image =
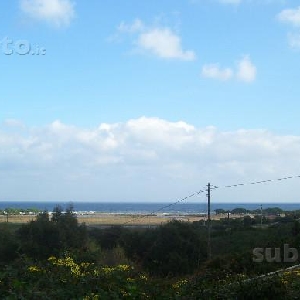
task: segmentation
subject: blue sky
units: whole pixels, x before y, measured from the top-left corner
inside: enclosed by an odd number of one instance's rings
[[[217,185],[275,178],[299,173],[300,131],[299,127],[300,61],[300,7],[298,1],[270,0],[235,0],[127,1],[14,0],[0,3],[1,48],[0,57],[1,70],[0,151],[0,176],[4,186],[0,200],[47,200],[152,201],[173,200],[200,188],[210,180]],[[272,194],[272,187],[244,191],[240,195],[220,194],[216,197],[220,201],[297,201],[300,195],[292,187],[297,186],[297,181],[291,182]]]

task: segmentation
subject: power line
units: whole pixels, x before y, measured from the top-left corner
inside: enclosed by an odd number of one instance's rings
[[[238,183],[229,185],[221,186],[211,185],[209,190],[213,190],[225,188],[232,188],[250,185],[255,185],[259,184],[275,182],[292,179],[299,178],[300,178],[300,175],[297,175],[293,176],[288,176],[274,179],[270,179],[245,183]],[[188,196],[182,198],[173,203],[171,203],[151,212],[150,213],[145,215],[141,215],[135,218],[133,218],[127,221],[122,224],[123,226],[131,223],[137,220],[140,220],[146,218],[155,214],[165,209],[176,205],[186,200],[202,193],[207,192],[206,188],[205,190],[200,190]]]
[[[273,179],[269,179],[265,180],[251,182],[245,183],[240,183],[223,186],[215,186],[215,185],[211,187],[211,190],[223,188],[232,188],[242,186],[251,185],[255,185],[260,184],[273,182],[287,180],[291,179],[300,178],[300,175],[296,175],[294,176],[290,176]]]
[[[208,204],[208,239],[207,249],[208,253],[208,259],[212,258],[211,257],[211,250],[210,227],[210,194],[211,190],[213,190],[223,188],[231,188],[245,186],[250,185],[254,185],[266,183],[277,182],[285,180],[287,180],[295,178],[300,178],[300,174],[295,176],[290,176],[273,179],[270,179],[245,183],[240,183],[222,186],[218,186],[212,185],[209,182],[205,189],[204,189],[189,195],[178,200],[176,202],[165,205],[156,210],[152,211],[150,214],[142,215],[136,218],[133,218],[122,224],[123,226],[131,223],[134,221],[140,220],[148,217],[166,209],[176,205],[186,200],[202,193],[207,192]],[[155,245],[158,241],[155,241],[150,248],[148,252],[148,256],[151,250]],[[143,260],[146,258],[145,256]]]
[[[158,209],[153,211],[150,213],[146,215],[142,215],[136,218],[129,220],[122,224],[123,226],[133,222],[134,221],[149,217],[150,216],[155,214],[165,209],[176,205],[188,199],[205,192],[205,190],[199,190],[199,191],[192,194],[190,194],[190,195],[180,199],[173,203],[171,203],[162,207]]]

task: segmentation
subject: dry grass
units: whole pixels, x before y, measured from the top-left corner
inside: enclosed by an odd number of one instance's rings
[[[80,223],[84,223],[87,225],[158,225],[163,224],[173,219],[191,222],[198,221],[204,217],[198,217],[182,216],[178,217],[166,216],[152,216],[140,215],[136,214],[130,215],[97,213],[92,215],[81,215],[77,216],[78,222]],[[37,216],[31,215],[9,215],[8,222],[13,223],[26,223],[35,220]],[[7,216],[0,216],[0,222],[7,222]]]
[[[79,216],[77,220],[81,223],[83,222],[89,225],[158,225],[163,224],[173,219],[192,222],[193,221],[199,221],[202,217],[179,216],[181,217],[161,216],[150,215],[152,216],[134,214],[132,215],[108,214],[103,213],[99,214],[84,216]]]
[[[8,221],[10,223],[15,223],[20,224],[25,223],[36,220],[36,216],[32,215],[9,215],[7,219],[7,216],[0,215],[0,223],[3,223]]]
[[[174,219],[182,221],[191,222],[195,221],[206,220],[206,216],[177,216],[155,215],[150,215],[152,216],[135,214],[130,215],[126,214],[115,214],[97,213],[92,215],[81,215],[77,216],[79,223],[84,223],[87,225],[144,225],[142,226],[151,225],[160,225]],[[20,224],[25,223],[36,220],[36,216],[32,215],[9,215],[8,222]],[[212,215],[212,219],[218,219],[226,217],[225,215]],[[2,215],[0,217],[0,222],[7,222],[7,217]],[[230,218],[242,217],[243,216],[237,215],[231,215]]]

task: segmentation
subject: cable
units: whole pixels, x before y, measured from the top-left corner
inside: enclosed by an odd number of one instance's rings
[[[240,183],[223,186],[218,186],[212,185],[210,190],[214,190],[224,188],[231,188],[249,185],[254,185],[272,182],[280,181],[297,178],[300,178],[300,175],[296,175],[294,176],[288,176],[275,179],[270,179],[245,183]],[[180,203],[186,200],[202,193],[207,192],[207,190],[201,190],[199,191],[194,193],[190,195],[180,199],[177,201],[173,203],[164,206],[158,209],[153,211],[149,214],[145,215],[142,215],[136,218],[133,218],[123,223],[122,226],[132,223],[134,221],[146,218],[159,212],[167,208],[171,207]]]
[[[153,211],[149,214],[145,215],[142,215],[136,218],[129,220],[122,224],[123,226],[128,224],[134,221],[149,217],[150,216],[156,214],[156,213],[161,211],[167,208],[171,207],[180,203],[188,199],[205,192],[205,190],[199,190],[199,191],[194,193],[190,195],[180,199],[175,202],[164,206],[158,209]]]
[[[300,178],[300,175],[296,175],[294,176],[289,176],[275,179],[271,179],[259,181],[257,181],[246,183],[241,183],[229,185],[223,186],[213,186],[211,189],[211,190],[223,188],[231,188],[241,186],[250,185],[254,185],[259,184],[272,182],[279,181],[287,180],[289,179]]]

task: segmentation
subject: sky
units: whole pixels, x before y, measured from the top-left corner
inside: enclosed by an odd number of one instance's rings
[[[0,200],[71,201],[161,201],[174,202],[204,188],[209,183],[222,187],[228,185],[300,175],[300,128],[299,123],[300,101],[300,5],[298,1],[272,0],[175,0],[147,1],[129,0],[125,1],[71,0],[13,0],[0,2],[0,72],[1,76],[0,109]],[[299,177],[288,180],[242,186],[232,189],[220,189],[213,191],[212,202],[296,202],[300,200]],[[188,200],[198,202],[205,201],[205,193]]]

